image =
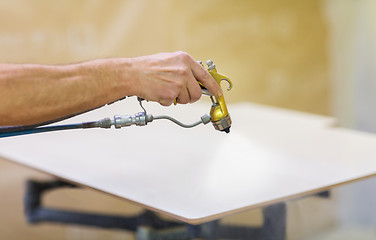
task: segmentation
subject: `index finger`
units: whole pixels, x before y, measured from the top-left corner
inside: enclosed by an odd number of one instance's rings
[[[191,66],[192,72],[197,81],[201,82],[204,87],[213,95],[216,97],[219,97],[223,95],[223,94],[222,90],[220,86],[213,78],[207,70],[199,63],[192,59],[190,66]]]

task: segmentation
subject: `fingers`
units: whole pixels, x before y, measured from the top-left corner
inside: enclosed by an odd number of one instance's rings
[[[190,103],[191,99],[190,100],[190,96],[187,90],[187,88],[183,88],[176,99],[178,103],[183,104],[185,104]]]
[[[217,97],[222,96],[222,91],[218,83],[213,79],[208,71],[191,57],[190,55],[184,52],[175,52],[173,53],[164,53],[136,58],[133,61],[133,65],[135,70],[136,82],[138,82],[137,87],[134,88],[137,96],[153,101],[157,101],[164,106],[169,106],[173,103],[175,99],[181,104],[192,103],[200,99],[202,94],[201,89],[197,81],[201,82],[206,89],[212,94]]]
[[[187,84],[187,88],[189,96],[189,103],[191,103],[195,102],[199,100],[202,94],[201,88],[197,82],[196,78],[193,75],[193,73],[191,73],[192,77],[191,76],[191,81],[188,81]]]
[[[176,98],[169,98],[161,99],[160,98],[159,103],[164,106],[169,106],[176,100],[178,104],[183,104],[192,103],[198,100],[201,96],[201,88],[200,88],[195,80],[193,81],[191,80],[186,83],[190,86],[181,88],[181,90]],[[194,78],[193,76],[192,74],[192,78]]]
[[[219,84],[215,81],[207,70],[200,64],[192,59],[191,66],[192,72],[197,81],[200,81],[203,85],[210,93],[216,97],[219,97],[223,95],[222,89],[220,88]]]
[[[192,103],[200,99],[202,94],[201,89],[193,72],[191,65],[192,63],[196,63],[190,55],[184,52],[176,52],[172,53],[177,61],[179,67],[176,69],[178,69],[174,75],[174,85],[176,84],[178,87],[178,93],[174,100],[176,99],[177,103],[183,104]],[[165,98],[161,101],[159,101],[161,105],[166,106],[171,105],[173,101]],[[172,87],[172,85],[169,86]]]

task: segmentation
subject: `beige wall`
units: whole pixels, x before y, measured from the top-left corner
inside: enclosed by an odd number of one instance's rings
[[[86,1],[81,0],[53,1],[38,0],[32,1],[23,0],[7,1],[0,1],[0,62],[33,62],[55,64],[67,63],[101,57],[132,56],[179,50],[187,51],[199,60],[214,59],[219,71],[228,76],[234,83],[234,89],[226,97],[230,102],[250,101],[322,114],[330,114],[329,103],[330,98],[328,72],[327,49],[327,34],[323,14],[321,1],[308,0],[226,1],[209,0],[205,1],[144,0],[140,1],[102,1],[98,0]]]

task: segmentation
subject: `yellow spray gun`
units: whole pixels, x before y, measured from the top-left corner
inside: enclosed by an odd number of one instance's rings
[[[217,98],[211,95],[204,86],[200,83],[202,90],[203,94],[209,95],[212,102],[211,110],[210,111],[210,115],[211,121],[215,129],[220,131],[224,131],[227,133],[229,133],[231,125],[231,119],[227,109],[227,106],[223,95]],[[232,83],[229,78],[217,72],[215,64],[210,60],[206,61],[207,69],[211,75],[216,81],[220,85],[222,81],[228,82],[229,86],[226,91],[232,90]],[[202,65],[202,62],[199,63]]]

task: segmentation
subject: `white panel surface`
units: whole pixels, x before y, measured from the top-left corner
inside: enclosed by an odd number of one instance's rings
[[[71,130],[0,139],[0,155],[5,158],[46,172],[59,177],[121,197],[153,210],[164,213],[184,221],[196,224],[222,217],[232,213],[326,189],[335,185],[374,175],[376,170],[376,136],[344,129],[328,127],[335,122],[332,118],[324,117],[250,104],[237,104],[228,107],[233,121],[230,135],[216,131],[211,125],[201,126],[191,129],[183,129],[168,121],[159,120],[142,127],[134,126],[122,129]],[[153,103],[143,103],[152,115],[169,114],[184,122],[195,122],[201,115],[209,111],[210,105],[203,103],[165,108]],[[76,117],[64,122],[75,122],[95,120],[118,114],[132,114],[140,110],[133,97],[122,102]]]

